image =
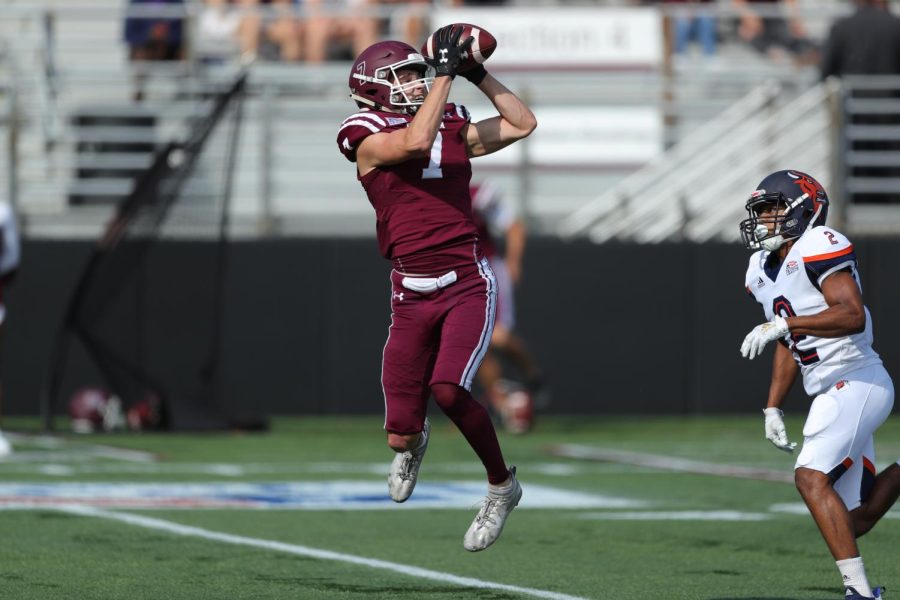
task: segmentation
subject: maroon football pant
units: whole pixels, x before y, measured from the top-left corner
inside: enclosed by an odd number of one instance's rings
[[[382,379],[386,409],[385,430],[399,434],[412,434],[422,430],[432,385],[439,383],[453,384],[468,391],[489,344],[494,324],[496,297],[496,282],[487,261],[483,259],[476,263],[456,270],[457,280],[448,286],[429,293],[421,293],[405,288],[402,284],[403,274],[392,270],[392,321],[383,356]]]

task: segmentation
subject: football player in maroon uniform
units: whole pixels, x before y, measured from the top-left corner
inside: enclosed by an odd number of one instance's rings
[[[494,329],[488,351],[478,372],[478,380],[488,401],[500,419],[505,430],[518,435],[528,432],[534,424],[535,395],[546,399],[548,395],[539,366],[523,338],[516,330],[514,289],[521,279],[523,258],[526,242],[526,229],[522,220],[503,202],[501,190],[489,181],[470,186],[473,203],[473,216],[485,254],[497,280],[497,311]],[[503,378],[503,364],[498,354],[510,359],[524,381],[524,385]],[[502,253],[495,240],[495,235],[504,248]]]
[[[470,395],[471,384],[490,341],[495,314],[496,282],[480,246],[473,218],[470,192],[471,158],[492,153],[530,134],[537,125],[531,109],[480,65],[460,74],[479,88],[492,102],[499,115],[473,123],[465,107],[448,102],[451,85],[472,38],[460,42],[461,27],[448,26],[436,31],[434,59],[427,60],[416,50],[403,42],[389,41],[372,44],[355,60],[349,79],[350,95],[361,110],[342,122],[336,141],[342,154],[357,165],[357,176],[376,212],[377,239],[381,253],[392,262],[391,324],[383,354],[382,383],[385,398],[387,443],[396,453],[388,477],[390,496],[403,503],[413,491],[430,435],[425,409],[430,395],[460,430],[487,469],[488,497],[463,539],[468,551],[481,551],[498,539],[510,511],[517,505],[522,493],[513,468],[507,468],[488,411]]]

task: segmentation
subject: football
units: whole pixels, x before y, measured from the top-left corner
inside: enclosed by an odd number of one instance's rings
[[[492,55],[496,48],[497,44],[496,38],[489,32],[475,25],[464,23],[456,23],[452,25],[464,27],[460,39],[461,43],[471,35],[474,39],[469,52],[465,52],[457,72],[464,72],[470,70],[483,63]],[[429,58],[434,58],[433,43],[434,32],[426,40],[421,49],[422,54]]]

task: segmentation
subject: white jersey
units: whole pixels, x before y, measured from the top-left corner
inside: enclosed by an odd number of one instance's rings
[[[0,201],[0,278],[18,268],[20,259],[20,252],[19,237],[14,214],[10,205],[4,201]]]
[[[4,201],[0,201],[0,325],[5,321],[6,310],[3,300],[3,287],[6,279],[18,269],[20,258],[20,242],[14,214],[10,205]]]
[[[751,256],[745,282],[746,289],[762,306],[767,320],[772,320],[776,313],[782,317],[812,315],[825,311],[828,307],[820,286],[827,277],[840,270],[849,269],[859,287],[856,258],[852,244],[845,236],[831,228],[820,226],[808,231],[796,240],[780,265],[770,265],[768,259],[771,253],[762,249]],[[800,366],[805,390],[811,397],[821,393],[851,371],[881,363],[880,358],[871,346],[873,340],[871,315],[866,307],[866,320],[864,332],[837,338],[823,338],[807,335],[788,334],[781,341],[787,345]]]

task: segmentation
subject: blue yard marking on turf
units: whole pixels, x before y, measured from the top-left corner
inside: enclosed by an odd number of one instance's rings
[[[324,510],[395,509],[400,506],[389,499],[385,482],[339,481],[335,482],[290,482],[268,483],[235,482],[221,483],[101,483],[54,482],[50,483],[0,483],[0,507],[28,507],[81,505],[114,508],[219,508]],[[529,483],[520,508],[579,508],[630,509],[647,507],[647,503],[632,499],[585,493]],[[413,497],[402,506],[409,508],[452,508],[471,509],[485,496],[487,486],[481,482],[420,482]]]

